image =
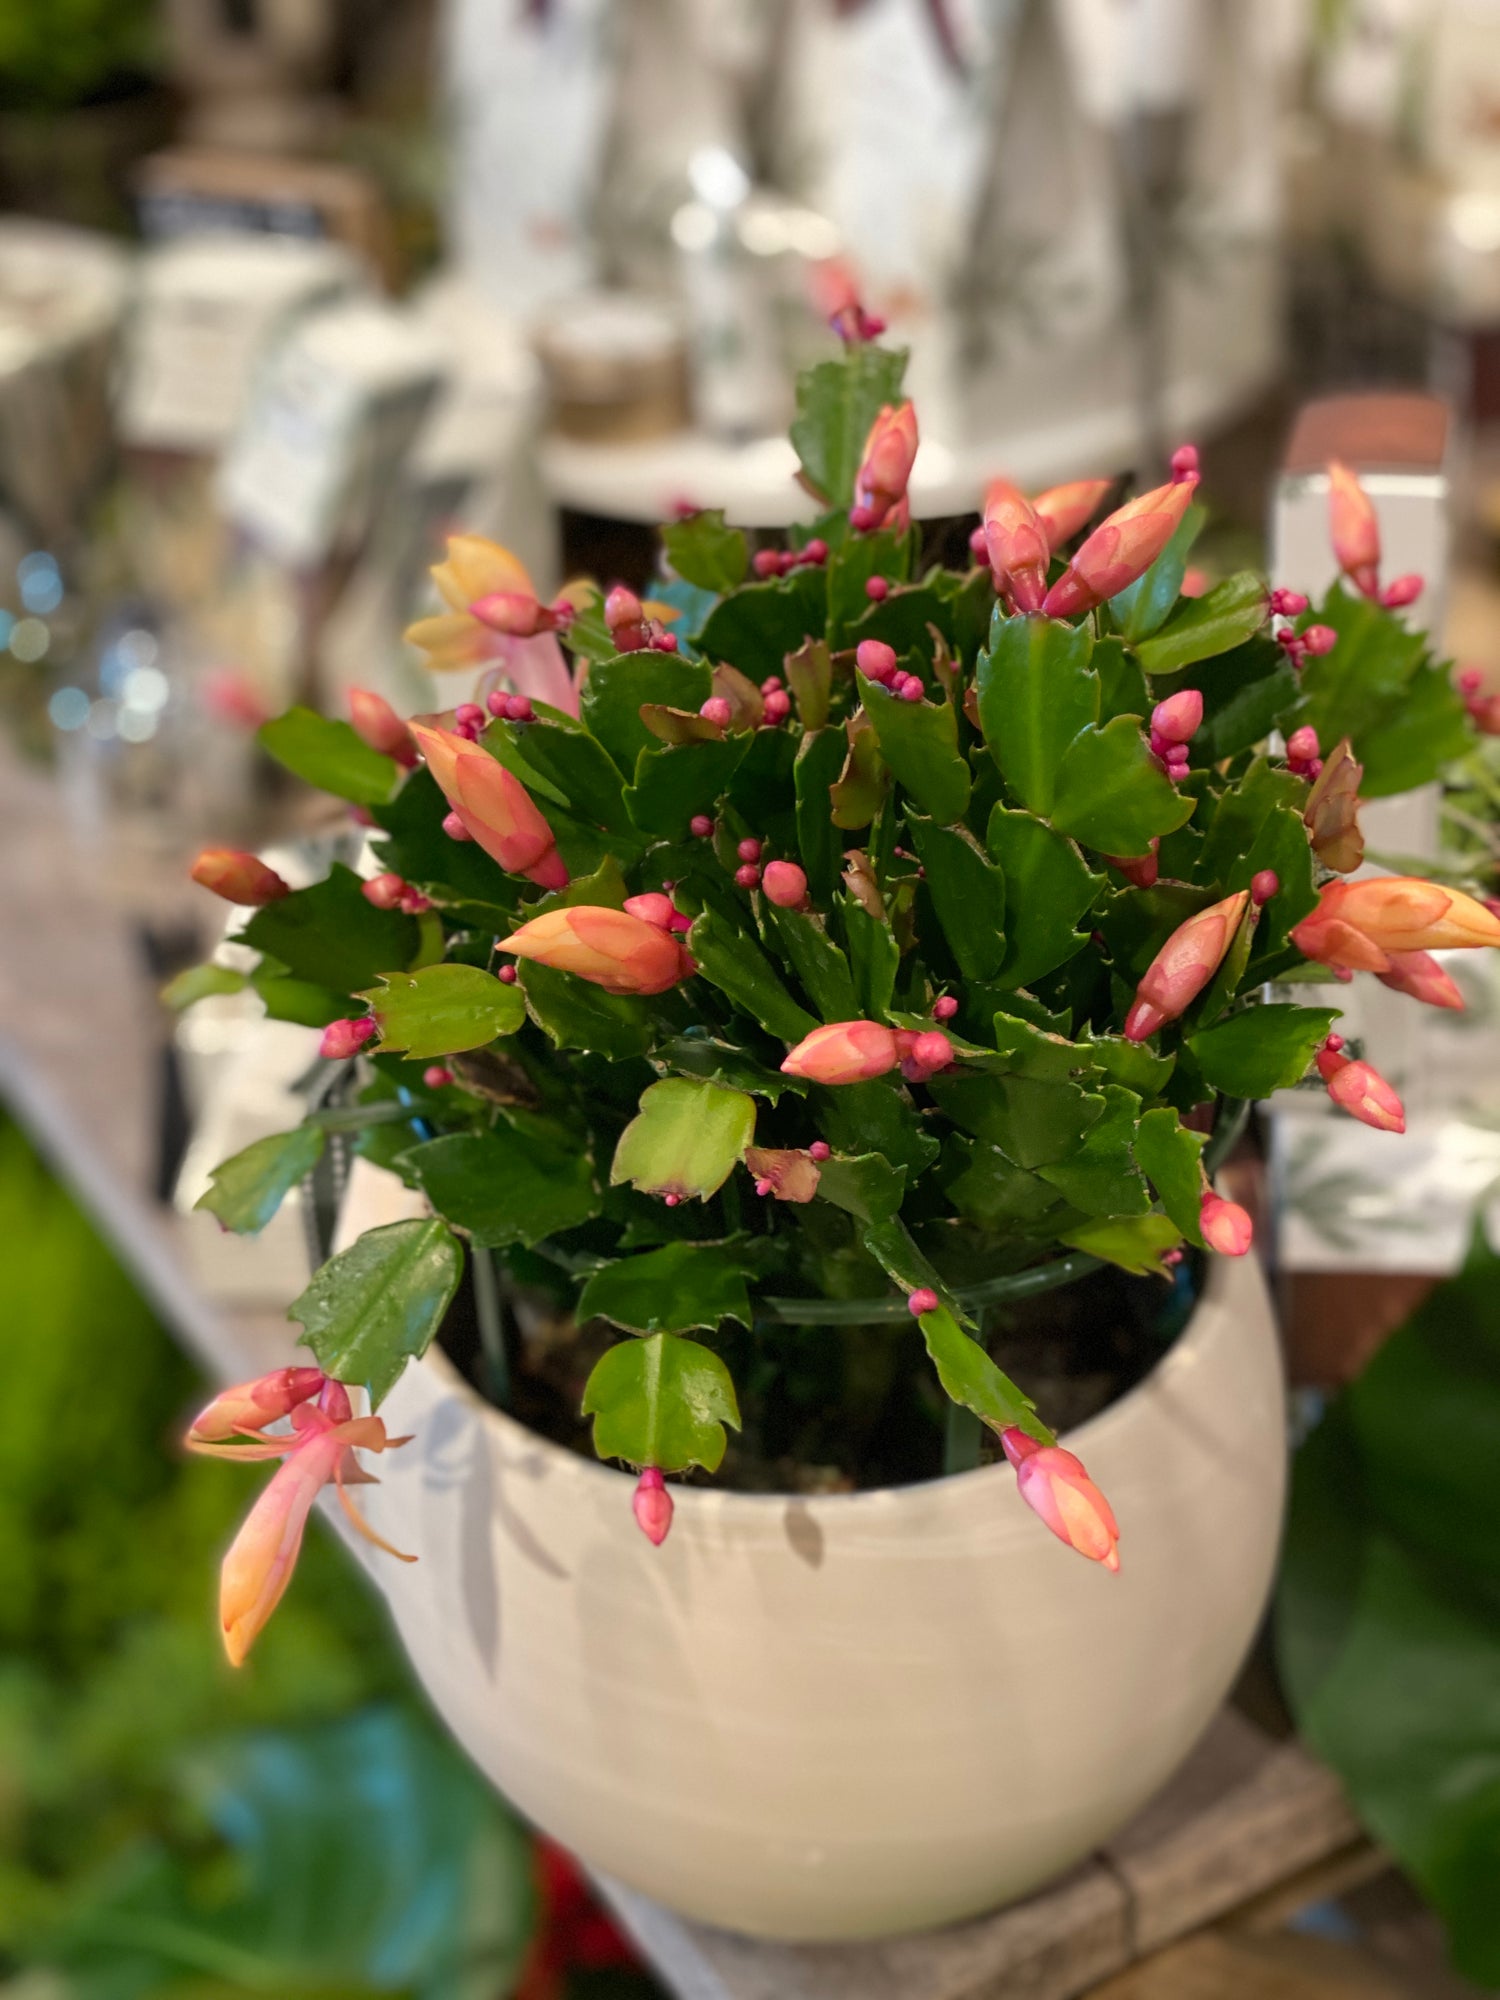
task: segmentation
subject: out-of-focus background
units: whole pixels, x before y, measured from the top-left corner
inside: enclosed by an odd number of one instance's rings
[[[1384,481],[1393,571],[1423,567],[1445,650],[1500,694],[1500,4],[1495,0],[0,0],[0,1992],[15,2000],[403,1993],[429,2000],[625,2000],[662,1991],[563,1855],[539,1845],[445,1741],[344,1553],[322,1537],[249,1671],[230,1675],[212,1633],[211,1569],[247,1494],[241,1470],[180,1460],[171,1441],[204,1386],[165,1329],[203,1311],[279,1316],[307,1269],[296,1202],[252,1245],[189,1233],[186,1281],[155,1254],[140,1216],[194,1198],[214,1160],[279,1125],[313,1030],[282,1020],[245,1055],[255,997],[224,991],[177,1024],[154,994],[217,939],[184,865],[205,840],[273,848],[287,873],[329,829],[255,746],[255,727],[294,700],[340,712],[351,684],[378,689],[404,713],[447,699],[399,636],[433,606],[425,569],[458,526],[514,548],[545,596],[575,572],[642,585],[654,561],[653,523],[688,505],[773,531],[807,510],[784,436],[796,368],[832,349],[826,316],[852,285],[907,346],[922,435],[911,501],[934,549],[961,550],[991,476],[1031,487],[1104,472],[1152,480],[1181,440],[1203,451],[1209,573],[1276,556],[1279,582],[1326,582],[1332,564],[1295,485],[1335,434]],[[1364,1129],[1289,1115],[1269,1144],[1292,1378],[1307,1399],[1348,1380],[1460,1252],[1467,1206],[1500,1174],[1494,992],[1475,984],[1469,1013],[1399,1059],[1415,1129],[1402,1165]],[[1458,1994],[1433,1921],[1400,1877],[1365,1866],[1264,1917],[1251,1967],[1128,1989],[1131,1995]],[[1458,787],[1449,825],[1494,872],[1500,764],[1478,757]],[[1307,403],[1373,389],[1406,402],[1329,406],[1288,446]],[[1382,462],[1378,425],[1401,420],[1401,450]]]

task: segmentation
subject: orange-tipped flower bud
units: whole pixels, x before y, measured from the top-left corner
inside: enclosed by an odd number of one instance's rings
[[[1027,614],[1039,611],[1046,595],[1050,547],[1046,531],[1031,502],[1013,484],[997,478],[987,489],[984,510],[984,536],[997,591],[1007,594],[1016,610]]]
[[[483,748],[449,732],[413,724],[413,733],[433,776],[469,835],[508,872],[523,875],[543,888],[558,889],[569,880],[550,827],[519,780]]]
[[[782,1072],[823,1084],[834,1085],[866,1080],[886,1074],[900,1064],[900,1051],[895,1031],[870,1020],[855,1020],[825,1025],[814,1030],[789,1052],[781,1065]]]
[[[1249,902],[1249,890],[1241,890],[1189,918],[1172,933],[1141,980],[1122,1029],[1127,1039],[1142,1041],[1166,1024],[1179,1017],[1210,981],[1225,958]]]
[[[1451,948],[1472,948],[1500,944],[1500,920],[1484,905],[1461,891],[1420,878],[1389,876],[1327,885],[1321,892],[1318,907],[1291,931],[1291,940],[1306,957],[1339,970],[1389,971],[1391,953]]]
[[[1227,1201],[1210,1191],[1204,1194],[1201,1202],[1199,1224],[1205,1243],[1218,1254],[1237,1257],[1248,1253],[1253,1241],[1253,1222],[1248,1212],[1238,1204]]]
[[[665,991],[691,974],[691,962],[672,932],[621,909],[587,905],[550,909],[523,925],[497,947],[503,952],[575,975],[612,993],[650,995]]]
[[[1032,504],[1047,536],[1049,551],[1054,553],[1084,527],[1097,511],[1114,484],[1109,478],[1071,482],[1049,489],[1036,497]]]
[[[289,1416],[293,1409],[318,1394],[326,1381],[322,1371],[314,1367],[285,1367],[220,1392],[194,1420],[186,1436],[191,1445],[232,1440]]]
[[[1057,1446],[1042,1446],[1016,1426],[1001,1431],[1001,1443],[1016,1472],[1020,1496],[1055,1535],[1079,1553],[1116,1573],[1120,1569],[1118,1525],[1109,1504],[1075,1455]]]
[[[856,526],[865,529],[879,528],[905,497],[919,442],[915,407],[909,399],[898,405],[883,405],[868,434],[856,481]]]
[[[1113,513],[1082,543],[1063,575],[1050,589],[1041,609],[1050,617],[1069,617],[1095,608],[1138,579],[1164,550],[1192,502],[1197,475],[1190,475],[1141,495]]]
[[[1333,1102],[1373,1129],[1398,1133],[1406,1131],[1403,1101],[1389,1083],[1367,1062],[1351,1059],[1340,1051],[1325,1045],[1316,1058],[1316,1065]]]
[[[1421,951],[1392,951],[1387,953],[1390,969],[1377,975],[1383,984],[1426,1004],[1461,1012],[1466,1005],[1462,992],[1447,971],[1429,953]]]
[[[417,751],[409,728],[387,700],[373,691],[352,687],[347,691],[351,725],[367,745],[408,767],[417,763]]]
[[[278,873],[248,852],[227,848],[211,848],[200,851],[189,872],[192,880],[238,906],[260,907],[291,894],[290,887]]]
[[[1375,598],[1379,596],[1380,530],[1375,508],[1351,468],[1336,459],[1328,464],[1330,533],[1335,554],[1341,570],[1364,596]]]

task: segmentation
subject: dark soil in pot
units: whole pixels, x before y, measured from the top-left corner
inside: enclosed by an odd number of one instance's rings
[[[734,1434],[713,1484],[744,1492],[852,1491],[932,1480],[951,1468],[947,1404],[915,1323],[907,1319],[848,1325],[762,1324],[752,1333],[730,1322],[710,1341],[724,1357],[738,1385],[744,1429]],[[1060,1432],[1074,1428],[1125,1394],[1149,1372],[1187,1324],[1201,1287],[1202,1259],[1188,1258],[1169,1279],[1135,1278],[1107,1265],[1037,1296],[985,1309],[983,1333],[987,1350]],[[504,1355],[491,1355],[482,1340],[472,1263],[440,1336],[443,1349],[481,1393],[551,1441],[592,1458],[591,1423],[578,1414],[585,1380],[600,1354],[621,1336],[601,1321],[579,1327],[571,1318],[558,1318],[543,1295],[511,1290],[496,1296]],[[971,1464],[999,1456],[999,1442],[982,1431]]]

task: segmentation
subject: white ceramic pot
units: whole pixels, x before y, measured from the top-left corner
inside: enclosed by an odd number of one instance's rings
[[[483,1403],[438,1355],[406,1374],[385,1414],[416,1442],[381,1462],[382,1486],[360,1496],[381,1532],[422,1558],[408,1567],[376,1554],[370,1562],[423,1682],[463,1747],[525,1814],[597,1868],[689,1915],[738,1930],[792,1940],[860,1938],[945,1923],[1020,1897],[1107,1840],[1176,1769],[1223,1699],[1256,1627],[1273,1573],[1285,1481],[1283,1383],[1272,1313],[1255,1259],[1213,1260],[1207,1294],[1184,1335],[1143,1383],[1068,1439],[1116,1507],[1123,1571],[1115,1577],[1066,1550],[1023,1505],[1005,1465],[905,1488],[806,1499],[676,1487],[673,1531],[658,1550],[634,1526],[627,1475],[555,1447]]]

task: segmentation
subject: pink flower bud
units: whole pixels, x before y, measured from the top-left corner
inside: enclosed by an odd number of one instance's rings
[[[1185,599],[1195,600],[1206,595],[1212,585],[1212,578],[1206,570],[1195,565],[1190,565],[1184,571],[1180,587],[1180,595]]]
[[[1169,744],[1186,745],[1201,725],[1204,711],[1203,696],[1199,690],[1192,688],[1182,690],[1157,704],[1151,716],[1151,729]]]
[[[820,1164],[831,1157],[831,1148],[826,1142],[820,1140],[812,1142],[808,1149],[809,1157],[816,1163]]]
[[[740,865],[735,871],[733,880],[741,889],[752,890],[759,886],[761,875],[760,867],[751,861]]]
[[[638,625],[644,622],[644,611],[640,600],[633,591],[622,585],[616,585],[607,594],[604,605],[604,618],[607,628],[613,633],[620,627],[626,625]]]
[[[1057,1446],[1042,1446],[1016,1426],[1001,1431],[1001,1443],[1011,1464],[1016,1468],[1019,1495],[1057,1537],[1079,1553],[1115,1572],[1119,1571],[1119,1528],[1110,1506],[1075,1455]]]
[[[912,1046],[911,1055],[922,1068],[929,1073],[934,1073],[950,1065],[954,1059],[954,1052],[949,1038],[941,1031],[933,1030],[919,1034]]]
[[[1240,1205],[1226,1201],[1213,1192],[1204,1192],[1200,1208],[1200,1230],[1208,1246],[1219,1254],[1238,1257],[1247,1253],[1253,1241],[1253,1222],[1248,1212]]]
[[[1037,497],[1032,504],[1047,536],[1049,551],[1053,554],[1080,531],[1095,514],[1114,484],[1112,479],[1074,481],[1049,489]]]
[[[1420,574],[1409,573],[1396,578],[1380,592],[1379,601],[1384,608],[1391,609],[1403,608],[1411,604],[1421,595],[1426,581]]]
[[[453,1072],[444,1065],[433,1064],[423,1071],[423,1085],[432,1090],[442,1089],[452,1084],[454,1079]]]
[[[1374,598],[1378,593],[1378,572],[1381,550],[1379,524],[1375,509],[1352,469],[1336,459],[1328,464],[1330,533],[1338,566],[1362,594]]]
[[[552,829],[518,779],[485,750],[448,733],[414,724],[412,730],[433,776],[469,835],[508,872],[523,875],[545,889],[564,887],[570,878],[555,845]]]
[[[988,545],[985,529],[982,525],[971,532],[968,542],[969,551],[977,563],[988,564]]]
[[[387,910],[398,909],[409,892],[408,886],[399,874],[387,871],[364,882],[361,887],[361,894],[376,908]]]
[[[1189,443],[1177,448],[1170,461],[1170,469],[1174,482],[1197,481],[1199,474],[1199,454],[1197,448]]]
[[[408,767],[417,763],[417,752],[407,725],[385,699],[375,692],[350,687],[348,696],[351,724],[362,740],[372,748]]]
[[[1041,609],[1050,617],[1071,617],[1102,604],[1142,576],[1168,544],[1191,503],[1196,478],[1190,475],[1137,497],[1111,515],[1082,543],[1063,575],[1049,589]]]
[[[751,562],[755,575],[763,581],[779,575],[780,563],[780,552],[774,549],[767,548],[756,551]]]
[[[856,507],[851,510],[850,520],[861,532],[882,525],[904,500],[918,445],[918,430],[914,405],[908,400],[894,406],[883,405],[870,430],[856,479]]]
[[[814,1030],[790,1051],[780,1066],[784,1073],[804,1077],[816,1083],[832,1085],[865,1080],[885,1074],[898,1066],[901,1056],[895,1031],[867,1019],[823,1025]]]
[[[752,836],[742,839],[737,845],[736,851],[739,859],[744,862],[755,862],[760,859],[762,852],[762,842],[757,838]]]
[[[656,891],[627,898],[623,906],[627,913],[662,929],[669,928],[675,913],[669,897]]]
[[[1309,724],[1296,729],[1286,743],[1288,762],[1308,764],[1320,756],[1320,745],[1316,730]]]
[[[458,705],[454,713],[456,730],[472,740],[481,732],[485,724],[485,714],[483,709],[474,703],[464,703]]]
[[[1108,865],[1116,869],[1137,888],[1149,888],[1155,885],[1159,874],[1159,854],[1160,836],[1152,836],[1146,856],[1136,858],[1105,856]]]
[[[377,1032],[377,1024],[372,1018],[341,1018],[324,1027],[319,1050],[320,1056],[326,1060],[345,1060],[355,1055]]]
[[[498,968],[495,975],[501,983],[509,985],[517,984],[518,972],[514,965],[506,964]]]
[[[893,648],[885,642],[873,639],[868,639],[860,642],[856,650],[856,663],[859,671],[866,679],[882,684],[889,681],[897,670],[897,656]]]
[[[807,895],[807,876],[798,864],[782,860],[776,860],[767,865],[764,871],[762,885],[767,898],[779,907],[796,908],[802,904]]]
[[[1456,1011],[1464,1011],[1465,1003],[1462,992],[1447,971],[1426,951],[1388,951],[1389,969],[1376,975],[1382,983],[1423,1003]]]
[[[1474,668],[1463,669],[1457,676],[1456,683],[1460,691],[1466,695],[1477,694],[1483,683],[1483,674],[1481,670]]]
[[[504,714],[505,718],[513,722],[528,723],[535,719],[531,698],[520,694],[512,694],[505,697]]]
[[[1140,982],[1122,1030],[1127,1039],[1140,1042],[1182,1014],[1213,977],[1228,952],[1249,901],[1248,891],[1239,891],[1184,921],[1165,942]]]
[[[1306,595],[1286,588],[1277,588],[1270,591],[1269,608],[1273,615],[1282,617],[1295,618],[1306,612],[1310,601]]]
[[[770,726],[774,726],[784,721],[790,713],[791,705],[790,695],[780,690],[774,690],[765,696],[763,713],[765,723]]]
[[[1258,909],[1276,896],[1281,886],[1278,874],[1274,870],[1266,869],[1257,872],[1252,878],[1250,885],[1251,901]]]
[[[1375,1129],[1399,1134],[1405,1131],[1404,1107],[1399,1096],[1384,1078],[1367,1062],[1350,1059],[1340,1051],[1329,1049],[1326,1044],[1315,1060],[1331,1100],[1360,1121]]]
[[[914,703],[922,701],[924,697],[924,689],[921,681],[916,675],[910,675],[901,684],[899,691],[900,698],[905,702]]]
[[[984,535],[996,589],[1004,593],[1019,613],[1039,612],[1047,593],[1047,569],[1051,551],[1046,531],[1032,503],[1008,481],[996,480],[987,489],[984,511]]]
[[[937,1310],[940,1303],[937,1293],[929,1288],[921,1287],[908,1294],[907,1305],[914,1318]]]
[[[660,1546],[669,1534],[674,1512],[674,1503],[665,1485],[662,1474],[657,1468],[649,1467],[641,1472],[633,1498],[633,1512],[638,1525],[654,1546]]]
[[[668,654],[675,654],[679,648],[679,642],[677,636],[670,632],[662,632],[653,636],[650,641],[651,648],[660,652]]]
[[[698,814],[692,817],[689,824],[691,834],[696,838],[709,838],[713,832],[714,823],[710,815]]]
[[[1301,645],[1306,654],[1316,657],[1325,655],[1332,650],[1338,641],[1338,633],[1332,626],[1315,624],[1306,628],[1300,635]]]
[[[705,700],[700,706],[699,715],[720,728],[728,727],[733,713],[730,702],[724,696],[714,695]]]
[[[951,996],[941,996],[933,1004],[932,1012],[935,1020],[944,1021],[953,1018],[959,1010],[959,1001]]]
[[[819,566],[827,562],[829,551],[826,541],[820,537],[813,537],[805,544],[800,552],[800,559],[802,563]]]
[[[689,975],[689,963],[681,946],[669,932],[626,911],[591,904],[550,909],[526,923],[499,944],[500,951],[570,973],[613,993],[646,995],[664,992]]]
[[[885,577],[876,575],[867,579],[865,586],[865,596],[872,602],[882,602],[887,598],[889,591],[889,583]]]
[[[450,810],[442,820],[442,830],[451,839],[461,842],[469,842],[473,840],[473,836],[456,811]]]
[[[277,872],[248,852],[227,848],[208,848],[200,851],[189,872],[193,881],[238,906],[260,907],[289,895],[290,887]]]

